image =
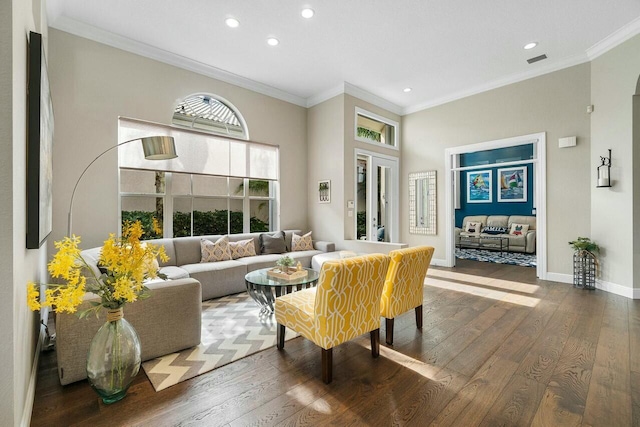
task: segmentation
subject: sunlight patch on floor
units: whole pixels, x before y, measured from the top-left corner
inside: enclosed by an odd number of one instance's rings
[[[302,405],[313,409],[313,410],[323,414],[330,414],[332,413],[330,404],[325,399],[316,397],[317,390],[304,384],[300,384],[286,393],[287,396],[297,401]]]
[[[480,287],[442,280],[437,279],[430,277],[426,277],[425,284],[427,285],[449,290],[466,293],[482,297],[530,307],[535,307],[540,301],[540,299],[532,297],[509,293],[509,292],[498,290],[493,290]]]
[[[449,279],[489,286],[512,291],[533,294],[537,292],[540,288],[538,285],[535,285],[512,281],[473,275],[442,270],[430,269],[427,276],[436,277],[442,279]]]
[[[398,352],[386,346],[380,345],[380,356],[390,360],[406,368],[411,370],[424,377],[430,379],[434,379],[437,374],[443,369],[441,368],[421,361]],[[363,347],[367,348],[369,351],[371,350],[370,341],[366,340],[360,340],[356,342]]]

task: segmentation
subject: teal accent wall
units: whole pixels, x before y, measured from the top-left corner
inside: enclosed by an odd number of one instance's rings
[[[488,167],[484,168],[480,165],[512,161],[533,159],[533,146],[531,144],[521,146],[490,150],[474,153],[465,153],[460,156],[460,166],[479,166],[477,170],[492,170],[492,203],[468,203],[467,196],[467,175],[475,171],[460,171],[460,209],[455,210],[455,222],[457,227],[461,227],[464,216],[479,215],[532,215],[533,207],[534,182],[533,169],[533,164],[523,164],[517,165]],[[500,187],[498,169],[519,167],[526,166],[527,176],[527,200],[523,202],[498,202],[498,194]]]

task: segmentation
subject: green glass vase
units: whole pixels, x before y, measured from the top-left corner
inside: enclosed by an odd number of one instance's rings
[[[98,394],[105,404],[110,404],[118,401],[125,397],[128,389],[139,370],[141,362],[141,350],[139,338],[135,330],[127,320],[122,317],[122,308],[114,310],[109,310],[107,316],[107,322],[98,330],[91,343],[87,359],[87,377],[91,386]]]

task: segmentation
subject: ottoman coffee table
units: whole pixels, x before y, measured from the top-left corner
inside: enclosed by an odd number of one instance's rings
[[[263,268],[265,269],[256,270],[246,274],[245,281],[248,293],[258,304],[261,307],[260,314],[271,314],[274,310],[273,305],[276,297],[288,293],[292,292],[294,287],[298,290],[312,287],[316,285],[319,277],[319,272],[309,268],[305,268],[308,274],[304,277],[298,278],[291,280],[281,279],[268,276],[266,272],[272,268]]]

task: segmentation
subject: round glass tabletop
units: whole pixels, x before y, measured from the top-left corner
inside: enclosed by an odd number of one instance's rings
[[[308,272],[307,276],[290,280],[281,279],[268,276],[266,272],[274,267],[259,269],[246,274],[245,281],[255,285],[278,287],[296,285],[304,285],[312,283],[318,280],[319,276],[319,272],[309,268],[303,268]]]

